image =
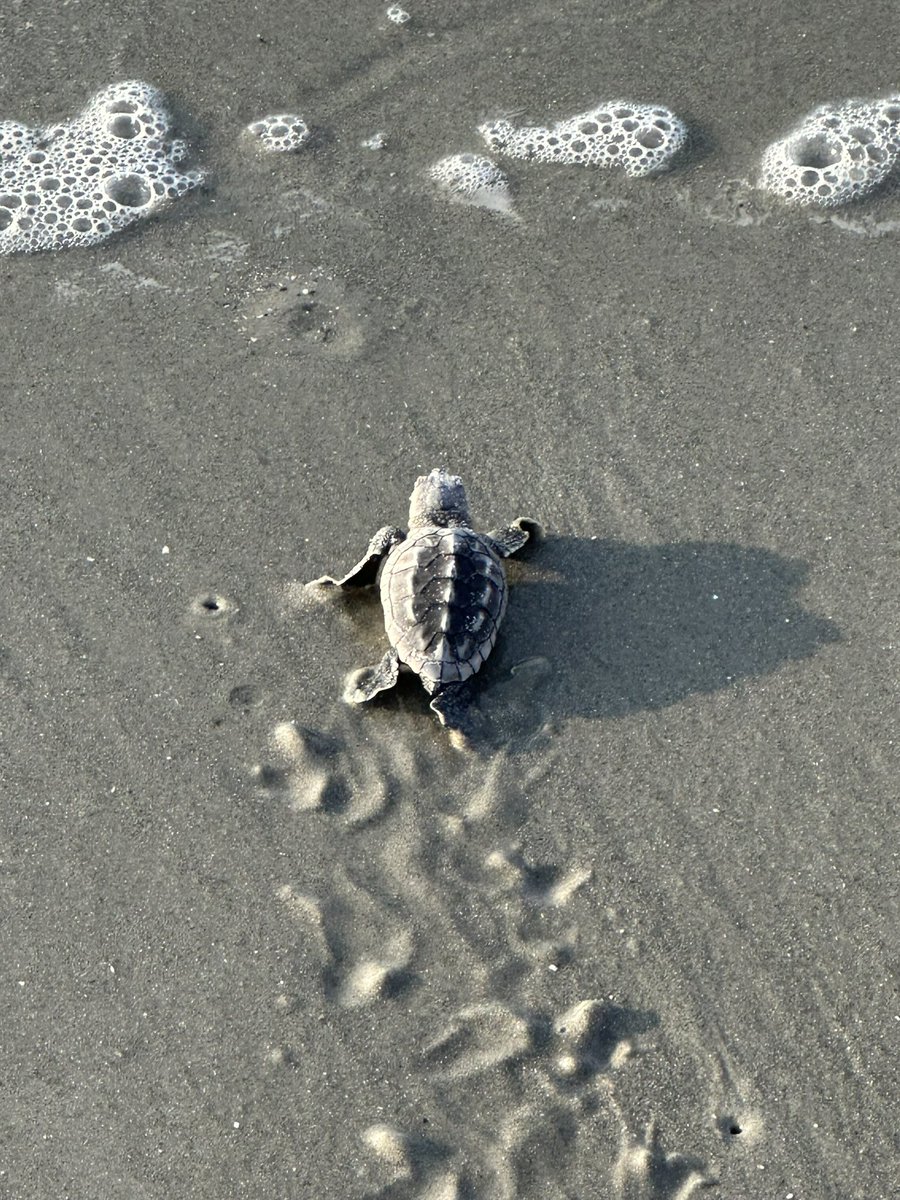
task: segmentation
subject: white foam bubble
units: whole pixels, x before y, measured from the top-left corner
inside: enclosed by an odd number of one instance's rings
[[[293,152],[299,150],[309,139],[310,131],[304,119],[296,114],[270,114],[250,123],[246,128],[247,132],[258,139],[264,149],[271,152]]]
[[[822,105],[806,116],[790,134],[767,147],[762,156],[759,182],[761,187],[794,204],[834,207],[866,195],[884,180],[900,159],[900,95],[877,100],[852,99],[840,103]]]
[[[408,23],[410,19],[410,14],[399,5],[394,4],[389,7],[386,12],[387,17],[393,24],[402,25]]]
[[[516,127],[509,120],[501,119],[478,126],[480,131],[490,149],[510,156],[544,162],[620,167],[633,177],[647,176],[664,168],[686,139],[687,131],[685,124],[667,108],[624,101],[612,101],[558,122],[551,127],[529,126]]]
[[[471,153],[461,153],[448,156],[433,164],[429,171],[430,178],[454,198],[464,202],[498,211],[507,212],[512,207],[507,178],[501,169],[489,158]]]
[[[165,202],[180,197],[203,181],[199,170],[181,170],[177,165],[188,155],[185,143],[170,138],[170,119],[161,92],[147,83],[129,81],[113,85],[96,94],[80,114],[68,122],[34,130],[12,121],[0,122],[0,253],[93,245],[157,210]]]

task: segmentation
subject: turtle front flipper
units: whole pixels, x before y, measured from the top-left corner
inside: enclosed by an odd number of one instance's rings
[[[540,541],[543,536],[543,527],[537,522],[528,518],[519,518],[509,526],[503,529],[490,531],[486,536],[492,543],[497,553],[502,557],[509,557],[517,552],[530,540]]]
[[[348,678],[344,693],[344,700],[348,703],[359,704],[368,702],[381,692],[394,687],[397,681],[399,672],[399,660],[396,650],[392,648],[383,657],[378,664],[355,671]]]
[[[385,526],[378,530],[371,538],[365,555],[344,577],[337,579],[325,575],[313,581],[307,586],[344,587],[360,587],[369,586],[375,583],[381,560],[393,547],[403,541],[406,535],[399,527]]]

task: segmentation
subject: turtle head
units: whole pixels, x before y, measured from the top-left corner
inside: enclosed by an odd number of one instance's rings
[[[410,499],[409,523],[411,528],[433,525],[442,527],[468,525],[470,520],[466,495],[461,478],[448,473],[442,468],[436,468],[427,475],[418,478]]]

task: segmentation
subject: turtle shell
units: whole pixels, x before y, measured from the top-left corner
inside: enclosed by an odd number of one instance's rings
[[[499,557],[487,541],[473,530],[462,527],[430,527],[415,529],[386,559],[381,577],[380,589],[387,634],[401,661],[417,673],[430,693],[448,684],[468,679],[478,671],[492,650],[507,603],[506,579]]]

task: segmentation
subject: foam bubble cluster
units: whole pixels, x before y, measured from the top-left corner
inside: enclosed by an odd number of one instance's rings
[[[177,165],[188,155],[185,143],[170,138],[170,121],[161,92],[148,84],[132,81],[113,85],[96,94],[78,116],[66,123],[35,130],[13,121],[0,122],[0,253],[45,250],[96,244],[158,209],[165,202],[179,197],[202,181],[202,173],[196,170],[181,171]]]
[[[278,152],[291,152],[300,149],[308,140],[310,132],[306,122],[297,114],[274,114],[262,117],[247,126],[247,132],[259,139],[262,145],[267,151]]]
[[[666,107],[615,101],[561,121],[550,127],[531,126],[517,127],[505,118],[482,125],[478,128],[490,149],[515,157],[545,162],[592,165],[607,167],[620,166],[632,177],[646,176],[663,168],[684,143],[688,132],[684,123]]]
[[[834,207],[863,196],[871,191],[885,179],[900,159],[900,95],[873,101],[854,99],[838,104],[825,104],[814,110],[785,138],[770,145],[763,153],[759,186],[797,204]]]
[[[433,165],[429,171],[430,178],[454,197],[465,202],[502,211],[508,210],[511,203],[507,178],[500,168],[488,158],[470,153],[462,153],[445,157]]]
[[[410,14],[399,5],[394,4],[389,7],[386,12],[387,17],[393,24],[402,25],[408,23],[410,19]]]

